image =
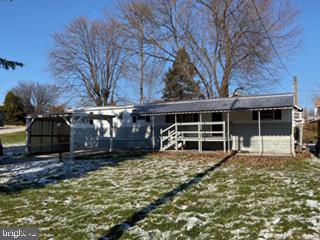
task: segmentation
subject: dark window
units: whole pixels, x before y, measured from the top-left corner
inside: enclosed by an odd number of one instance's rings
[[[274,119],[279,120],[283,119],[282,118],[282,111],[280,110],[275,110],[274,113]]]
[[[281,120],[282,117],[281,110],[262,110],[264,111],[260,111],[260,119],[263,120]],[[252,114],[252,119],[254,120],[258,120],[258,111],[253,111]]]
[[[261,111],[260,114],[261,120],[273,120],[274,116],[273,114],[273,110],[264,110],[266,111]]]
[[[253,111],[252,114],[252,120],[258,120],[258,111]]]
[[[93,121],[94,123],[93,119],[89,119],[89,124],[92,125],[93,125]]]
[[[145,120],[145,116],[142,116],[138,115],[137,120]]]
[[[119,115],[119,119],[122,120],[123,118],[123,113],[120,113]]]
[[[151,120],[150,116],[146,116],[145,119],[146,122],[150,122]]]
[[[175,116],[173,115],[166,115],[166,123],[175,123]]]
[[[212,113],[212,121],[222,121],[222,112],[215,112],[217,113]]]
[[[135,123],[137,122],[137,116],[133,115],[132,118],[132,122]]]
[[[198,122],[199,120],[199,114],[197,113],[195,114],[193,114],[193,120],[194,122]]]

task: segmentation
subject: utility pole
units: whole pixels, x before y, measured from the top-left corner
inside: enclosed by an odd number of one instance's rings
[[[294,105],[298,105],[298,79],[295,75],[293,79],[293,83],[294,99]]]

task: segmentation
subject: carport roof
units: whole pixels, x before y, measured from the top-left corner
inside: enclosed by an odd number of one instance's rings
[[[290,109],[294,107],[293,94],[291,93],[284,94],[263,95],[259,96],[241,96],[225,98],[221,98],[206,100],[184,101],[177,102],[155,103],[150,104],[138,105],[134,106],[135,112],[136,114],[145,115],[160,115],[164,114],[185,113],[208,112],[226,111],[237,110],[252,110],[275,109]]]

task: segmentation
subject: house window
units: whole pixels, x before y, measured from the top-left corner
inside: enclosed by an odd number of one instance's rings
[[[274,119],[279,120],[283,119],[282,118],[282,111],[280,110],[274,110]]]
[[[173,115],[166,115],[166,123],[175,123],[175,116]]]
[[[212,113],[212,121],[222,121],[223,120],[222,117],[222,112],[214,112],[216,113]]]
[[[120,113],[119,115],[119,119],[122,120],[123,118],[123,113]]]
[[[281,120],[282,116],[282,114],[281,110],[262,110],[264,111],[260,111],[260,119],[263,120]],[[258,111],[253,111],[252,114],[252,120],[258,120]]]
[[[89,119],[89,124],[92,125],[93,125],[93,121],[94,123],[93,119]]]
[[[145,119],[146,122],[150,122],[151,120],[150,116],[146,116]]]
[[[272,120],[274,119],[274,115],[273,110],[265,110],[267,111],[262,111],[260,112],[260,116],[261,120]]]
[[[199,115],[200,114],[197,113],[193,114],[193,122],[199,122]]]
[[[136,115],[132,115],[132,122],[135,123],[137,122],[137,116]]]
[[[138,115],[137,120],[145,120],[145,116],[142,116]]]

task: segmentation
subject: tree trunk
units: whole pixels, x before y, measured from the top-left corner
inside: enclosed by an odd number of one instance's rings
[[[143,104],[144,104],[144,30],[142,26],[141,30],[140,49],[140,103]]]

